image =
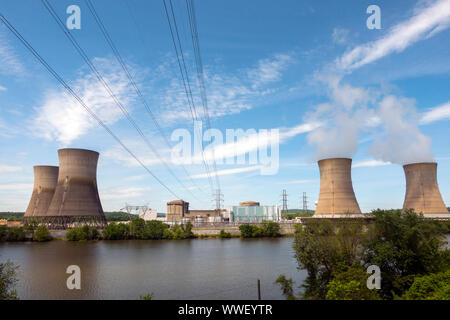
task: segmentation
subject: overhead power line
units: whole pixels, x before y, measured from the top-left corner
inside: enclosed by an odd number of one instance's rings
[[[103,86],[127,119],[132,125],[139,134],[146,144],[158,158],[172,176],[177,180],[180,185],[194,197],[199,200],[184,184],[172,170],[160,155],[156,149],[147,138],[143,132],[137,124],[112,90],[106,81],[89,58],[83,49],[78,43],[71,33],[67,30],[62,20],[61,20],[48,0],[41,0],[45,7],[53,18],[57,24],[89,67]]]
[[[171,14],[170,14],[165,0],[163,0],[163,3],[169,27],[171,37],[174,48],[176,54],[178,65],[189,106],[190,106],[193,120],[194,122],[198,118],[195,107],[195,102],[193,97],[188,73],[185,61],[176,20],[176,17],[174,13],[172,1],[169,0]],[[214,189],[209,166],[206,161],[203,150],[203,140],[202,143],[202,160],[212,191]],[[172,25],[172,19],[173,21],[173,28]],[[177,35],[175,40],[175,34]]]
[[[50,74],[54,76],[56,79],[80,104],[89,114],[92,118],[96,120],[98,124],[104,128],[127,152],[147,171],[150,175],[170,193],[177,198],[179,198],[176,193],[175,193],[161,180],[132,152],[114,133],[89,107],[73,90],[65,81],[46,61],[34,48],[6,18],[0,12],[0,18],[5,25],[22,43],[33,55],[47,70]]]
[[[127,76],[130,83],[147,111],[164,140],[167,145],[170,149],[171,145],[165,133],[159,124],[148,103],[144,96],[141,92],[133,77],[128,68],[115,44],[111,38],[103,22],[97,12],[91,1],[92,0],[85,0],[88,7],[105,39],[113,52],[118,62],[121,66]],[[184,165],[183,165],[181,166],[185,173],[192,183],[197,189],[201,190],[191,177]]]
[[[211,128],[206,91],[203,66],[202,60],[199,40],[197,23],[194,4],[192,0],[186,0],[186,4],[188,13],[190,30],[191,30],[191,35],[194,51],[195,60],[197,73],[197,77],[199,84],[204,116],[206,120],[206,125],[209,130]],[[219,192],[221,188],[219,178],[217,172],[217,168],[214,151],[212,148],[213,164],[215,175],[216,182],[218,186]]]

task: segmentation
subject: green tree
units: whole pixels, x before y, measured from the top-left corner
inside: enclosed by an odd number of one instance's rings
[[[146,239],[145,231],[145,227],[146,223],[144,219],[140,218],[134,218],[129,225],[130,229],[130,237],[133,239]]]
[[[259,237],[262,235],[262,231],[261,228],[256,225],[248,224],[243,224],[239,226],[239,229],[241,233],[241,237],[244,238],[254,238]]]
[[[405,300],[450,300],[450,270],[439,273],[423,276],[419,276],[414,278],[414,282],[401,298]]]
[[[145,225],[144,236],[145,234],[145,239],[164,239],[169,227],[168,225],[160,221],[153,220],[151,221],[147,221]]]
[[[17,294],[14,288],[18,280],[16,275],[18,267],[14,265],[11,261],[8,260],[4,263],[0,263],[0,300],[17,300],[18,298]]]
[[[223,231],[225,230],[223,229],[221,229],[219,235],[217,236],[221,239],[226,239],[231,238],[231,233]]]
[[[325,299],[328,291],[327,285],[344,266],[353,267],[361,267],[361,258],[363,251],[362,244],[365,238],[364,225],[361,221],[357,220],[348,221],[335,219],[335,221],[324,219],[315,219],[304,224],[296,226],[296,231],[293,245],[299,268],[307,270],[308,275],[303,284],[304,291],[302,297],[306,299]]]
[[[33,239],[34,241],[43,242],[52,240],[53,238],[50,233],[50,232],[46,226],[44,225],[39,225],[35,230],[33,235]]]
[[[8,235],[8,227],[3,225],[1,226],[0,227],[0,242],[7,241]]]
[[[378,265],[382,272],[381,293],[384,298],[391,299],[395,296],[401,296],[412,284],[416,276],[446,271],[450,266],[450,262],[448,250],[441,250],[445,244],[445,235],[439,222],[425,218],[409,210],[403,213],[399,210],[377,210],[373,212],[375,216],[375,222],[369,233],[369,237],[365,247],[365,254],[363,258],[366,265]]]
[[[279,223],[272,221],[264,221],[261,226],[261,232],[264,237],[278,237],[281,235],[280,232],[280,227]]]
[[[342,270],[336,271],[333,276],[333,280],[328,283],[326,297],[327,300],[379,300],[380,298],[376,290],[371,290],[367,288],[367,281],[368,275],[362,267],[349,267],[343,266]]]
[[[283,294],[286,298],[286,300],[295,300],[296,298],[295,296],[293,287],[294,283],[292,279],[293,278],[288,279],[284,276],[286,275],[281,275],[276,279],[275,284],[279,284],[281,288]]]
[[[130,229],[128,225],[123,223],[118,223],[117,225],[114,221],[113,223],[109,223],[107,226],[103,231],[103,238],[106,240],[124,240],[129,239],[130,233]]]
[[[9,227],[7,231],[7,241],[15,242],[18,241],[25,241],[26,239],[26,233],[23,227]]]
[[[79,241],[96,240],[100,238],[100,232],[94,227],[89,226],[87,225],[83,225],[85,226],[74,227],[70,229],[66,232],[66,236],[67,240],[72,241]]]

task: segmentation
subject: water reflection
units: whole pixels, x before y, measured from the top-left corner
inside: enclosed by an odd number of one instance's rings
[[[293,256],[292,239],[254,240],[242,240],[238,239],[222,240],[211,239],[206,240],[160,241],[110,241],[75,243],[64,241],[54,241],[47,243],[8,243],[0,245],[0,255],[2,260],[9,258],[20,267],[18,292],[21,299],[136,299],[141,295],[153,292],[155,299],[256,299],[256,279],[261,279],[262,297],[266,299],[282,299],[279,288],[273,283],[279,274],[285,274],[300,283],[306,275],[304,271],[298,271]],[[74,264],[80,266],[82,274],[82,290],[67,290],[65,281],[69,275],[65,273],[67,266]]]

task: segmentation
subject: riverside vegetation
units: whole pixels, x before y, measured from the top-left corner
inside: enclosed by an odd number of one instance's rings
[[[356,220],[350,222],[339,220],[334,221],[322,219],[313,221],[297,226],[293,246],[299,268],[307,270],[308,276],[300,287],[300,293],[295,293],[293,280],[281,275],[275,282],[280,285],[282,291],[287,299],[369,300],[387,299],[416,300],[436,299],[441,300],[450,300],[450,251],[446,245],[445,236],[449,231],[450,224],[427,219],[411,210],[402,213],[401,210],[376,210],[371,213],[375,218],[372,222],[366,223]],[[366,271],[370,265],[377,265],[381,271],[381,290],[369,290],[366,285],[369,275]]]

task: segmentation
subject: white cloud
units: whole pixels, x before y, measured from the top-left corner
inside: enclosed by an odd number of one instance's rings
[[[8,173],[22,171],[23,169],[22,167],[18,166],[4,165],[0,165],[0,173]]]
[[[84,108],[70,95],[63,88],[59,91],[51,91],[46,94],[44,102],[36,109],[37,113],[32,122],[35,134],[48,140],[56,140],[62,144],[67,145],[86,133],[92,128],[97,126],[97,122],[91,118]],[[74,81],[73,88],[85,103],[107,124],[111,124],[117,121],[122,117],[122,113],[108,93],[92,73],[83,73],[80,77]],[[127,106],[132,100],[133,95],[128,88],[128,80],[119,67],[110,60],[102,58],[95,58],[93,61],[98,68],[114,94],[118,97],[119,101],[130,111]]]
[[[420,121],[421,124],[428,124],[436,121],[450,119],[450,101],[436,107],[430,109],[422,115],[422,117]]]
[[[364,44],[356,47],[336,60],[337,65],[339,69],[348,70],[356,69],[379,59],[394,52],[402,52],[404,49],[418,41],[431,37],[450,26],[450,0],[439,0],[432,3],[425,7],[418,9],[413,17],[405,21],[403,21],[391,28],[385,36],[375,41]]]
[[[342,28],[334,28],[333,31],[332,35],[332,39],[334,43],[342,45],[347,43],[348,40],[349,30]]]
[[[0,91],[7,91],[7,88],[5,87],[0,85]]]
[[[263,166],[258,165],[257,166],[253,166],[240,168],[227,169],[223,170],[219,170],[216,172],[218,176],[228,175],[246,172],[261,170]],[[190,177],[194,179],[198,179],[207,178],[208,174],[204,173],[206,174],[201,174],[191,175]]]
[[[299,179],[301,180],[294,180],[282,183],[285,184],[304,184],[317,182],[318,181],[313,179],[307,180],[309,179],[303,179],[305,180]]]
[[[9,75],[22,76],[25,72],[25,68],[22,63],[19,59],[13,47],[12,47],[6,34],[6,26],[3,30],[4,25],[2,23],[0,26],[0,74],[5,74]]]
[[[275,82],[280,80],[282,76],[282,72],[293,62],[293,58],[287,54],[276,54],[273,58],[269,59],[263,59],[258,62],[258,67],[249,71],[248,76],[252,83],[252,88],[257,88],[265,84]]]
[[[144,196],[146,192],[150,190],[150,188],[146,187],[122,187],[120,188],[116,188],[100,191],[100,196],[101,200],[117,200],[121,199],[124,200],[128,199],[137,198]]]
[[[357,162],[354,162],[352,165],[353,168],[368,167],[373,167],[389,165],[391,164],[390,162],[380,161],[382,160],[377,160],[371,159],[373,160],[365,160]]]
[[[33,184],[16,183],[12,183],[10,184],[0,184],[0,191],[11,191],[20,192],[31,191],[33,187]]]
[[[226,73],[218,68],[205,67],[205,78],[207,93],[209,115],[212,119],[228,115],[237,114],[243,111],[252,109],[255,103],[258,103],[262,97],[276,92],[277,88],[268,88],[268,84],[281,80],[283,73],[290,64],[294,62],[294,58],[287,54],[277,54],[272,57],[259,60],[256,67],[239,71],[234,74]],[[160,117],[166,122],[170,123],[183,122],[192,118],[190,110],[188,106],[184,86],[180,81],[178,71],[170,69],[170,65],[162,65],[160,72],[162,77],[171,74],[176,76],[173,78],[169,78],[169,83],[164,85],[166,86],[163,94],[156,92],[152,95],[156,105],[161,106],[161,113]],[[201,99],[196,85],[193,85],[194,81],[190,82],[197,114],[200,118],[204,116]],[[196,79],[196,75],[190,75],[191,80]]]

